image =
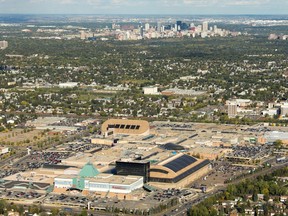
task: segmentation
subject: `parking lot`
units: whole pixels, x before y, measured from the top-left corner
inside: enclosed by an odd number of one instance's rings
[[[205,176],[193,183],[192,187],[194,187],[198,189],[202,186],[200,185],[206,185],[209,189],[209,187],[213,187],[218,185],[222,185],[228,180],[237,176],[241,176],[241,175],[250,173],[254,168],[247,166],[239,166],[233,165],[233,163],[222,159],[222,161],[217,161],[217,162],[213,164],[213,169]]]
[[[96,147],[100,147],[102,146],[98,146],[94,144],[79,142],[81,141],[76,141],[78,142],[73,142],[66,144],[61,147],[62,148],[66,151],[75,152],[83,152],[88,151]]]
[[[13,190],[1,189],[0,192],[0,198],[2,199],[18,201],[30,201],[35,202],[40,201],[43,197],[44,199],[45,194],[41,194],[35,191],[27,190]]]
[[[27,156],[16,163],[15,164],[11,164],[9,168],[0,172],[0,178],[3,178],[14,174],[20,172],[36,169],[41,167],[45,164],[58,164],[62,161],[61,160],[65,159],[69,157],[74,153],[72,152],[33,152],[31,155]]]
[[[124,209],[130,209],[134,211],[141,209],[143,210],[151,208],[160,204],[168,202],[171,198],[185,198],[189,199],[189,195],[193,195],[193,192],[187,191],[186,189],[182,190],[172,188],[165,190],[159,190],[154,192],[150,192],[143,191],[144,195],[141,199],[140,197],[141,203],[138,199],[134,200],[120,200],[116,197],[111,198],[109,197],[104,198],[96,195],[88,196],[82,196],[82,194],[77,192],[70,192],[70,194],[50,194],[45,198],[44,203],[48,204],[72,206],[73,207],[79,206],[82,207],[87,207],[89,203],[91,209],[100,210],[104,210],[107,206],[115,208]]]
[[[92,201],[88,198],[83,196],[78,195],[80,196],[67,195],[61,194],[60,195],[56,194],[51,194],[45,198],[44,202],[48,204],[54,204],[71,206],[86,207],[87,207],[89,201]]]
[[[32,170],[38,168],[39,168],[45,164],[59,164],[63,158],[64,159],[65,159],[71,156],[72,153],[66,152],[34,152],[25,160],[21,162],[23,163],[19,163],[15,165],[17,168],[20,167],[23,169],[23,168],[27,170]]]
[[[226,156],[231,157],[237,157],[246,158],[257,159],[261,159],[264,157],[268,156],[271,152],[270,147],[266,145],[260,146],[261,145],[254,146],[256,145],[251,145],[249,146],[233,146],[232,149],[233,151]]]

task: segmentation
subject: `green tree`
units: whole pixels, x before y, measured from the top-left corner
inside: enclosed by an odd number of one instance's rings
[[[281,140],[276,140],[273,144],[276,149],[281,149],[283,146],[283,141]]]

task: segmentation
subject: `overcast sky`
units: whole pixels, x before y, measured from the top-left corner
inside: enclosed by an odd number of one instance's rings
[[[185,14],[190,15],[197,14],[288,14],[288,0],[0,0],[0,13],[35,14]]]

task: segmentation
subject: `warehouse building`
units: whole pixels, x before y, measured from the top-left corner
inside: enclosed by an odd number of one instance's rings
[[[286,147],[288,144],[288,132],[274,131],[270,131],[265,133],[264,137],[262,137],[262,143],[266,143],[271,144],[278,140],[281,140]]]

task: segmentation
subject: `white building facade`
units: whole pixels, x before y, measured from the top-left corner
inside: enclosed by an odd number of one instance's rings
[[[143,87],[143,91],[145,95],[149,95],[158,94],[158,87],[153,86],[149,86],[147,87]]]
[[[143,187],[144,182],[143,177],[139,176],[119,176],[111,174],[99,174],[98,176],[91,178],[85,178],[83,188],[79,188],[79,189],[91,192],[110,192],[114,193],[127,194],[132,192],[132,191]],[[57,188],[63,188],[67,189],[72,188],[77,188],[77,182],[79,181],[83,181],[78,177],[80,176],[70,175],[72,176],[67,175],[64,175],[54,178],[54,187]]]

